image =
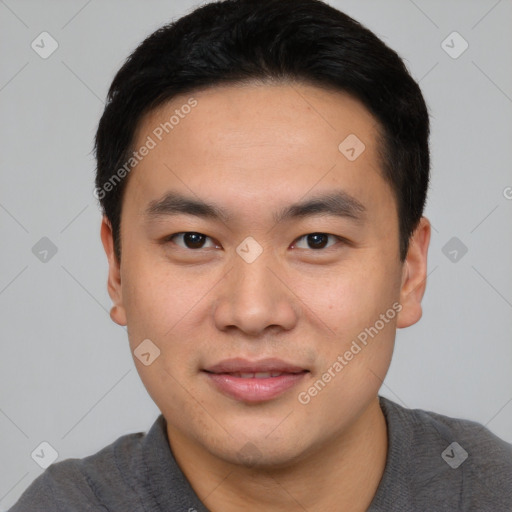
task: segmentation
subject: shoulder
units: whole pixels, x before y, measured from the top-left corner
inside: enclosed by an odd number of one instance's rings
[[[497,469],[512,470],[512,445],[495,435],[490,430],[480,423],[465,419],[452,417],[421,409],[408,409],[388,400],[388,408],[393,407],[397,416],[401,418],[402,424],[410,426],[413,435],[433,444],[450,442],[453,446],[445,453],[441,453],[443,460],[454,458],[458,460],[451,462],[451,467],[469,460],[473,467],[478,467],[482,471],[488,470],[496,474]]]
[[[141,446],[146,433],[135,433],[122,436],[96,453],[80,459],[72,458],[53,464],[34,480],[9,512],[40,512],[55,511],[78,512],[107,510],[129,510],[133,511],[144,510],[136,505],[142,499],[137,489],[137,482],[143,479],[144,465]]]
[[[390,458],[394,458],[395,472],[403,472],[402,477],[407,482],[408,492],[420,503],[429,503],[433,506],[432,500],[440,499],[440,503],[447,503],[459,510],[512,510],[512,445],[499,438],[482,425],[476,422],[464,419],[454,418],[433,412],[420,409],[408,409],[380,396],[381,406],[388,422],[388,433],[390,444]],[[407,457],[407,464],[403,460],[396,462]]]

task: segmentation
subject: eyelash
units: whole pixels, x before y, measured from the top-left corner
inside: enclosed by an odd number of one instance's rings
[[[182,237],[185,235],[190,234],[199,235],[208,239],[212,240],[211,238],[201,233],[197,232],[190,232],[181,232],[175,233],[164,238],[164,243],[173,243],[183,249],[196,252],[201,250],[205,248],[203,247],[192,249],[188,247],[184,247],[180,246],[173,241],[173,239],[180,236]],[[322,235],[333,238],[342,243],[343,244],[349,244],[349,241],[339,236],[327,233],[319,232],[312,232],[299,237],[293,242],[293,246],[299,241],[313,235]],[[326,251],[324,250],[329,249],[337,244],[333,244],[317,249],[313,249],[309,248],[307,249],[301,248],[299,249],[310,250],[317,252]]]

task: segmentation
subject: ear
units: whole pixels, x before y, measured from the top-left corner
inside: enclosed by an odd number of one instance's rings
[[[411,236],[409,243],[409,247],[406,259],[403,265],[402,280],[400,295],[400,302],[402,308],[397,317],[397,328],[403,328],[408,327],[419,321],[422,315],[421,301],[425,292],[427,272],[427,256],[431,232],[431,228],[430,223],[426,217],[422,217],[417,227]]]
[[[123,305],[121,279],[120,264],[116,258],[114,248],[113,233],[111,225],[106,216],[103,216],[100,233],[102,242],[108,261],[109,269],[107,286],[109,295],[114,305],[110,312],[111,319],[116,323],[122,326],[127,325],[125,309]]]

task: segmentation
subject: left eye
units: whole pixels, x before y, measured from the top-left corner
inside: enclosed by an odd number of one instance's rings
[[[211,238],[203,234],[195,232],[184,232],[182,233],[177,233],[167,237],[166,241],[173,241],[173,242],[177,239],[182,241],[184,245],[178,243],[176,244],[187,249],[201,249],[205,248],[205,240],[211,240]],[[212,245],[209,247],[217,247],[212,241]]]
[[[293,245],[297,247],[303,249],[311,249],[315,250],[322,249],[329,247],[333,245],[342,239],[336,236],[324,233],[310,233],[312,234],[305,235],[299,238],[297,243]],[[305,240],[307,245],[310,247],[300,247],[299,242]],[[334,240],[334,243],[328,245],[328,239],[329,237]]]

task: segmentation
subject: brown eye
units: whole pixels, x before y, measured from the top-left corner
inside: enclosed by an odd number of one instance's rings
[[[208,236],[195,232],[185,232],[181,233],[177,233],[167,238],[167,241],[172,241],[177,245],[186,249],[201,249],[205,248],[205,242],[208,240],[212,240]],[[181,243],[178,243],[177,240],[181,240]],[[215,247],[215,244],[210,245]]]
[[[310,233],[312,234],[305,235],[299,238],[295,246],[301,249],[311,249],[315,250],[322,249],[329,247],[335,244],[340,238],[333,235],[328,234],[324,233]],[[307,247],[299,246],[299,242],[302,240],[305,240]],[[328,244],[329,238],[334,239],[334,243]]]

